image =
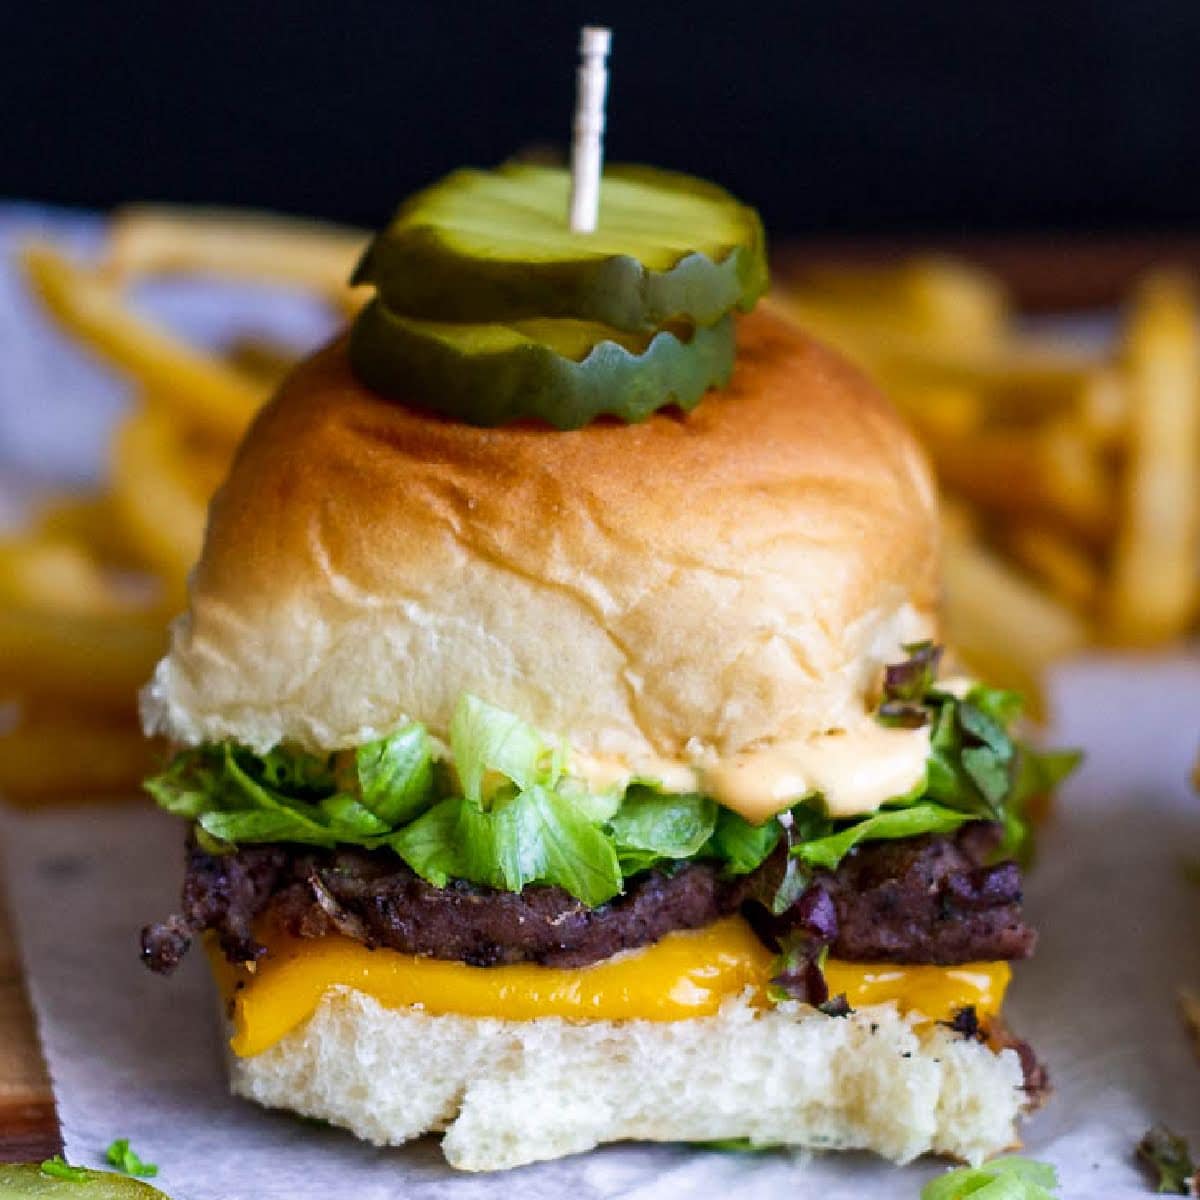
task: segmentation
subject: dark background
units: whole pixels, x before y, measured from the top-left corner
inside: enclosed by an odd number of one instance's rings
[[[492,163],[530,143],[565,143],[571,114],[577,26],[590,19],[615,28],[608,145],[612,159],[645,160],[709,175],[758,205],[774,233],[859,231],[1197,228],[1200,224],[1200,9],[1198,0],[1016,2],[851,0],[778,4],[606,0],[487,4],[255,2],[54,4],[27,0],[9,4],[0,31],[0,195],[96,206],[137,198],[264,205],[375,225],[402,194],[459,163]]]

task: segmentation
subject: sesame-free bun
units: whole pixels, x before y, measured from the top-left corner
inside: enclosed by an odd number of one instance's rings
[[[258,1056],[229,1060],[233,1091],[262,1104],[329,1121],[379,1145],[396,1145],[429,1132],[444,1132],[442,1147],[449,1164],[469,1171],[497,1170],[584,1151],[602,1143],[626,1139],[697,1142],[744,1137],[760,1143],[822,1149],[865,1149],[902,1163],[929,1151],[975,1162],[1016,1144],[1015,1122],[1028,1107],[1020,1059],[928,1021],[918,1025],[888,1005],[860,1009],[836,1019],[794,1002],[763,1010],[744,997],[729,999],[714,1017],[674,1021],[571,1021],[554,1018],[518,1021],[389,1009],[364,994],[343,987],[327,994],[311,1019]]]
[[[473,427],[380,398],[355,380],[341,339],[300,365],[256,420],[212,505],[202,558],[191,580],[189,611],[175,624],[170,651],[143,695],[146,727],[186,744],[231,737],[261,752],[280,741],[327,750],[361,743],[415,718],[443,737],[458,697],[467,691],[516,714],[585,753],[634,761],[726,756],[753,744],[803,737],[861,720],[884,663],[897,658],[900,642],[932,635],[938,569],[934,491],[927,465],[899,420],[862,375],[762,305],[739,323],[737,365],[729,388],[709,394],[690,415],[666,410],[635,426],[605,419],[573,433],[527,424],[495,429]]]

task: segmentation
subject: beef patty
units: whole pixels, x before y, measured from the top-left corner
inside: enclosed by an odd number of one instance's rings
[[[212,855],[190,845],[180,913],[142,931],[142,958],[152,970],[167,973],[177,965],[197,933],[213,931],[225,956],[233,962],[252,961],[265,951],[254,935],[254,923],[265,914],[296,936],[317,937],[336,931],[372,946],[486,966],[524,962],[563,967],[579,967],[658,940],[673,930],[699,928],[742,910],[766,943],[771,944],[815,910],[813,888],[830,896],[837,920],[826,919],[819,935],[835,957],[846,960],[944,964],[1027,957],[1037,936],[1022,919],[1020,872],[1014,863],[986,864],[1000,837],[997,826],[974,822],[952,836],[944,835],[862,844],[848,855],[836,871],[815,871],[808,892],[782,916],[772,916],[762,901],[773,894],[786,864],[780,851],[749,876],[725,880],[714,863],[694,862],[633,877],[622,896],[593,910],[557,887],[531,886],[516,894],[457,882],[439,889],[421,879],[390,851],[324,850],[278,845],[248,847],[228,855]]]

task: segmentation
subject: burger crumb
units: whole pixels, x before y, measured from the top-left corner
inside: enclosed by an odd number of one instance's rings
[[[845,993],[841,993],[818,1005],[819,1010],[827,1016],[837,1018],[844,1018],[852,1014],[854,1010],[850,1006]],[[877,1028],[872,1025],[872,1032]]]
[[[976,1009],[972,1004],[956,1010],[950,1021],[937,1022],[966,1040],[984,1041],[986,1036],[981,1026]]]
[[[1195,1197],[1200,1196],[1200,1171],[1192,1159],[1187,1141],[1164,1125],[1156,1125],[1144,1135],[1136,1147],[1137,1158],[1156,1179],[1157,1192]]]

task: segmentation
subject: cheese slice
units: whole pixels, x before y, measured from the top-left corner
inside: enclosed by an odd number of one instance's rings
[[[671,1021],[714,1015],[726,999],[753,988],[763,1002],[774,958],[741,918],[730,917],[701,930],[672,933],[654,945],[577,970],[524,965],[481,967],[376,949],[337,935],[310,940],[272,933],[265,938],[269,954],[252,966],[231,967],[213,947],[210,956],[233,1022],[232,1051],[243,1058],[261,1053],[308,1019],[328,992],[341,987],[363,992],[390,1008],[417,1008],[431,1015],[453,1014],[514,1020],[554,1017],[577,1019]],[[999,1013],[1010,972],[1008,963],[980,963],[951,967],[862,964],[830,960],[825,971],[831,995],[845,993],[852,1008],[895,1002],[900,1009],[933,1020],[947,1020],[961,1007],[973,1005],[982,1021]]]
[[[999,1015],[1011,975],[1008,962],[981,962],[951,966],[879,964],[854,963],[831,959],[825,965],[824,975],[831,997],[844,993],[852,1009],[894,1002],[900,1011],[917,1013],[930,1020],[947,1021],[964,1007],[973,1006],[981,1022]]]

